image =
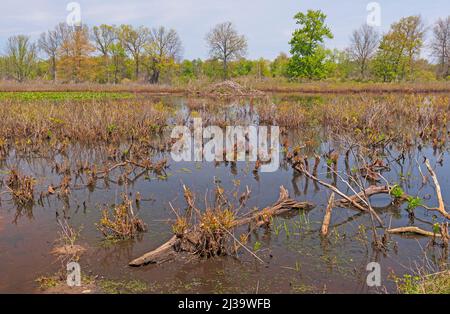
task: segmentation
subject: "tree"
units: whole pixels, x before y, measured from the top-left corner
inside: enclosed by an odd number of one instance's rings
[[[209,47],[209,53],[210,57],[221,61],[223,66],[223,77],[225,81],[228,77],[228,62],[232,60],[244,57],[247,51],[247,41],[245,36],[238,34],[234,26],[231,22],[226,22],[217,25],[207,34],[206,38],[207,44]]]
[[[107,72],[111,72],[113,77],[113,83],[115,84],[119,83],[126,69],[125,61],[126,59],[126,53],[124,48],[120,42],[116,42],[118,43],[113,43],[110,47],[111,58],[111,62],[109,66],[110,70],[110,71]]]
[[[273,77],[286,77],[288,74],[289,56],[288,58],[287,54],[282,52],[276,57],[270,65],[270,71]]]
[[[268,77],[270,75],[269,62],[269,61],[262,58],[261,58],[253,62],[252,63],[252,68],[250,73],[254,75],[258,80],[262,80],[264,77]]]
[[[335,49],[331,52],[329,65],[330,71],[329,76],[333,77],[333,78],[341,80],[345,80],[349,79],[353,77],[355,73],[360,74],[359,71],[360,71],[359,64],[352,60],[351,53],[349,49],[341,50]]]
[[[63,31],[63,40],[61,46],[60,68],[61,76],[65,77],[66,80],[70,81],[79,82],[84,81],[89,79],[92,72],[92,59],[89,57],[94,50],[94,48],[89,40],[89,28],[85,25],[80,26],[70,27]]]
[[[117,33],[115,27],[110,25],[102,24],[102,25],[93,27],[91,37],[94,43],[96,49],[101,53],[102,57],[102,63],[105,70],[106,78],[104,78],[108,83],[110,80],[109,65],[111,49],[117,39]]]
[[[295,30],[290,41],[292,58],[290,60],[288,70],[290,76],[297,78],[320,79],[326,75],[326,67],[325,63],[327,55],[326,51],[323,46],[325,38],[333,39],[333,35],[330,29],[325,23],[326,15],[319,10],[308,10],[306,14],[300,12],[295,15],[296,23],[300,28]]]
[[[162,26],[161,27],[152,29],[150,33],[148,45],[144,46],[148,56],[148,64],[147,66],[149,74],[149,82],[152,84],[157,84],[159,80],[161,71],[166,67],[169,66],[181,58],[182,50],[182,44],[177,32],[173,29],[169,30]]]
[[[22,82],[30,77],[31,74],[36,62],[36,48],[35,44],[31,43],[29,36],[19,35],[18,36],[9,37],[7,45],[7,61],[10,72],[13,78],[19,82]]]
[[[117,37],[117,33],[114,26],[103,24],[99,26],[94,26],[92,30],[92,38],[94,42],[96,48],[103,56],[107,57],[110,53],[111,47],[114,43]]]
[[[58,51],[61,45],[62,39],[56,27],[54,30],[50,30],[46,33],[42,33],[38,41],[38,45],[39,49],[45,53],[49,59],[51,75],[51,79],[56,83],[57,73],[57,63]]]
[[[359,66],[359,73],[361,79],[365,79],[370,59],[373,57],[376,52],[379,42],[379,36],[377,31],[372,27],[366,24],[364,24],[358,29],[353,32],[351,38],[350,53],[354,61],[356,61]]]
[[[442,18],[437,21],[433,29],[433,39],[431,44],[432,54],[438,61],[438,76],[440,77],[447,78],[450,74],[450,16],[446,17],[448,18],[442,19]]]
[[[141,56],[144,48],[148,41],[149,32],[148,28],[141,26],[135,29],[130,25],[121,25],[119,31],[119,37],[123,46],[133,59],[135,67],[135,77],[137,81],[139,79],[140,69]]]
[[[386,81],[412,79],[414,72],[414,63],[420,55],[421,49],[423,46],[425,31],[421,16],[411,16],[402,19],[398,22],[392,24],[389,32],[383,36],[378,49],[377,55],[374,61],[376,74],[381,77]]]

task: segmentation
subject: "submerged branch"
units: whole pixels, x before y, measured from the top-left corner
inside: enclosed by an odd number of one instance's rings
[[[151,263],[161,263],[175,257],[176,253],[188,252],[194,254],[198,253],[195,249],[199,244],[200,232],[201,232],[198,226],[194,226],[180,235],[175,235],[165,243],[157,248],[135,259],[129,263],[129,266],[140,266]],[[255,227],[269,226],[272,217],[281,215],[289,212],[293,210],[306,209],[310,209],[314,207],[313,203],[305,202],[299,202],[290,198],[287,190],[282,185],[280,188],[280,196],[277,202],[270,207],[265,208],[260,211],[253,212],[251,216],[235,220],[230,229],[225,231],[229,232],[233,229],[247,224],[251,224]]]

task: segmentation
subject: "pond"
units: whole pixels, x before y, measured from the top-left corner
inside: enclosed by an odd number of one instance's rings
[[[435,120],[449,113],[449,95],[394,96],[390,95],[272,95],[263,99],[220,100],[189,98],[178,96],[155,97],[140,95],[138,100],[113,99],[109,102],[143,102],[156,103],[169,113],[166,131],[151,134],[151,141],[167,143],[174,124],[188,123],[191,117],[201,117],[206,125],[237,125],[256,124],[281,126],[282,145],[279,170],[272,172],[256,172],[254,161],[225,162],[187,161],[173,162],[169,150],[152,147],[148,154],[154,162],[167,159],[168,167],[163,173],[131,171],[120,167],[112,170],[108,180],[99,179],[88,185],[89,172],[76,172],[80,164],[99,165],[114,165],[105,143],[79,143],[72,141],[66,151],[47,154],[33,153],[10,147],[0,164],[2,187],[0,217],[0,292],[42,293],[35,279],[43,276],[50,276],[64,269],[67,262],[51,253],[61,230],[58,221],[64,218],[80,233],[78,243],[87,249],[78,260],[82,273],[99,278],[124,282],[137,280],[146,284],[144,292],[158,293],[393,293],[397,291],[393,277],[411,273],[420,268],[439,269],[448,263],[448,254],[438,245],[432,245],[428,236],[390,234],[384,249],[373,248],[373,215],[347,207],[333,207],[329,235],[322,238],[320,231],[331,191],[292,167],[286,155],[298,146],[311,166],[316,155],[321,156],[316,176],[350,196],[358,187],[343,180],[346,174],[356,171],[357,154],[344,157],[348,147],[371,147],[363,158],[374,160],[374,151],[386,166],[376,181],[365,180],[363,185],[391,183],[400,186],[402,190],[430,206],[437,206],[436,190],[431,180],[423,183],[423,176],[429,176],[423,161],[426,156],[436,172],[445,202],[450,194],[450,186],[446,121]],[[160,264],[151,264],[137,268],[127,266],[131,260],[161,245],[173,235],[172,225],[176,216],[171,207],[181,210],[186,208],[183,192],[183,184],[195,195],[199,207],[204,208],[205,199],[212,200],[217,183],[227,192],[240,194],[248,188],[251,194],[242,212],[268,207],[278,200],[280,186],[284,186],[292,199],[311,202],[316,206],[309,210],[296,210],[292,214],[274,217],[270,229],[260,228],[251,232],[246,246],[264,262],[241,248],[236,255],[207,258],[180,258]],[[434,224],[444,222],[438,212],[404,202],[395,202],[389,193],[370,197],[371,206],[388,228],[415,226],[432,231]],[[121,202],[121,193],[126,193],[133,201],[140,195],[134,208],[147,227],[147,231],[130,240],[106,241],[97,227],[104,208]],[[35,203],[29,206],[20,206],[9,197],[5,182],[12,168],[35,179]],[[62,165],[70,169],[71,188],[69,196],[40,195],[60,183],[63,176]],[[369,272],[366,268],[371,261],[381,265],[381,287],[369,287],[366,282]],[[336,167],[339,177],[330,170],[333,152],[337,152]],[[423,104],[401,113],[399,108],[411,103]],[[130,140],[125,138],[119,147],[123,151],[130,146]],[[376,225],[378,236],[383,237],[383,229]],[[127,171],[128,180],[118,180]],[[370,126],[370,130],[359,127],[361,123]],[[383,114],[391,115],[387,121]]]

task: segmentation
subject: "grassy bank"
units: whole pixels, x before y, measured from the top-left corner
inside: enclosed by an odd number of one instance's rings
[[[341,83],[289,83],[278,85],[274,85],[262,82],[254,84],[254,88],[267,92],[282,93],[363,93],[445,93],[450,92],[450,82],[423,83]]]
[[[273,80],[252,80],[238,79],[237,82],[246,87],[262,91],[268,93],[370,93],[450,93],[450,82],[444,81],[420,83],[388,83],[356,82],[308,82],[302,83]],[[98,84],[92,83],[70,84],[57,84],[38,82],[20,84],[12,82],[0,82],[0,92],[74,92],[131,93],[148,93],[157,95],[162,94],[188,94],[195,90],[207,89],[211,82],[203,81],[197,81],[179,85],[152,85],[143,83],[123,84]]]

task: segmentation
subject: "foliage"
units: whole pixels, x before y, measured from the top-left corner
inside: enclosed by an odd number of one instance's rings
[[[290,76],[296,78],[320,79],[325,77],[327,73],[325,63],[327,54],[323,44],[326,38],[332,39],[333,37],[330,29],[325,23],[326,15],[319,10],[308,10],[306,14],[300,12],[295,15],[296,23],[301,27],[295,30],[290,41],[292,58],[289,63],[288,71]]]
[[[7,64],[10,69],[10,72],[14,79],[20,82],[22,82],[30,78],[36,63],[37,56],[37,52],[35,44],[31,43],[29,36],[19,35],[17,36],[9,37],[7,48]]]
[[[390,31],[384,35],[379,46],[377,54],[374,60],[374,68],[375,74],[385,82],[408,79],[412,79],[414,74],[415,64],[416,60],[420,53],[424,40],[424,27],[420,16],[409,16],[391,25]]]
[[[420,206],[422,206],[423,202],[423,200],[419,197],[408,197],[407,200],[407,204],[408,202],[407,208],[408,210],[412,210]]]
[[[333,38],[332,32],[325,22],[326,16],[320,11],[309,10],[305,13],[298,13],[295,18],[299,28],[295,30],[290,41],[292,57],[282,53],[273,60],[258,59],[252,60],[244,58],[247,50],[247,39],[237,32],[232,23],[228,22],[217,25],[206,35],[210,60],[182,60],[181,40],[176,31],[162,26],[152,29],[142,26],[99,24],[90,28],[86,25],[71,27],[62,22],[40,36],[35,44],[26,36],[21,35],[9,37],[4,56],[0,56],[0,79],[23,82],[35,79],[66,83],[95,82],[105,84],[129,83],[133,81],[144,81],[155,84],[201,84],[229,77],[265,82],[269,77],[276,78],[276,84],[284,84],[286,79],[300,79],[337,81],[352,80],[376,80],[384,82],[401,81],[428,81],[438,79],[446,79],[449,75],[448,51],[450,18],[440,19],[434,24],[430,49],[437,65],[419,57],[425,41],[425,28],[419,15],[406,17],[392,24],[390,29],[379,42],[377,32],[366,24],[353,32],[348,49],[330,51],[325,46],[325,40]]]
[[[394,185],[390,191],[390,194],[395,198],[401,198],[404,194],[404,192],[402,188],[398,185]]]
[[[414,275],[406,274],[401,277],[394,276],[394,281],[396,284],[399,292],[405,294],[450,294],[450,271],[444,271],[439,273],[433,274],[418,274]]]
[[[138,233],[146,231],[146,226],[144,222],[136,216],[133,210],[132,203],[126,196],[123,196],[123,202],[120,204],[113,207],[112,214],[112,218],[110,215],[109,209],[106,208],[102,210],[102,216],[99,223],[98,222],[97,227],[107,239],[130,239],[135,237]]]

